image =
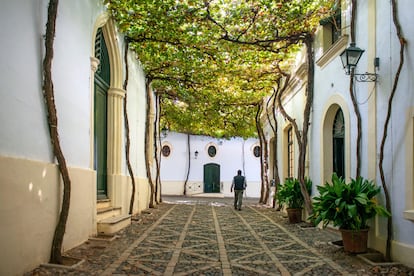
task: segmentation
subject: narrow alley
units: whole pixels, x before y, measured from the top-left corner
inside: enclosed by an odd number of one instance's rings
[[[356,256],[344,253],[342,248],[331,243],[341,238],[337,233],[331,230],[323,230],[311,227],[305,222],[298,224],[289,224],[281,212],[256,204],[258,199],[246,199],[241,211],[234,210],[231,198],[203,198],[165,197],[164,202],[155,209],[149,209],[133,219],[132,225],[118,233],[117,239],[110,241],[92,240],[67,252],[70,256],[85,259],[78,267],[67,270],[54,267],[40,267],[26,275],[199,275],[402,275],[413,275],[413,270],[397,266],[371,266]]]

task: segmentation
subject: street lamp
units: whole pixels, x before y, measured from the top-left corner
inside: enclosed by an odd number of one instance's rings
[[[161,134],[162,138],[166,138],[168,134],[168,128],[165,126],[164,126],[161,131]]]
[[[377,79],[377,73],[369,73],[359,74],[353,73],[361,57],[364,52],[365,51],[358,47],[357,48],[354,42],[352,42],[349,47],[344,50],[340,55],[341,60],[343,67],[345,70],[346,75],[352,75],[357,81],[362,82],[375,82]],[[374,60],[374,64],[375,68],[379,67],[379,59],[377,56]]]

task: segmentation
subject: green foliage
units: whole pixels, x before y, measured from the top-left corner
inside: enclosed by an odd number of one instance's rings
[[[303,208],[304,200],[301,190],[299,180],[295,178],[287,178],[283,185],[279,185],[277,192],[275,196],[279,203],[284,204],[289,208]],[[306,183],[306,187],[309,194],[311,194],[312,182],[309,178],[305,179]]]
[[[280,67],[289,67],[305,34],[314,32],[321,18],[326,16],[334,0],[312,0],[272,1],[220,0],[206,1],[184,0],[104,0],[120,29],[130,41],[130,47],[136,54],[152,87],[162,97],[161,110],[161,127],[165,126],[172,131],[223,137],[241,136],[246,138],[256,136],[255,118],[256,106],[265,97],[269,95],[280,76]]]
[[[322,222],[325,228],[330,222],[342,229],[355,230],[365,229],[368,227],[367,222],[370,218],[373,218],[376,214],[387,217],[392,215],[386,209],[378,204],[375,196],[380,193],[380,187],[376,186],[373,182],[360,177],[356,179],[352,179],[350,183],[346,183],[343,179],[334,174],[332,176],[332,183],[317,187],[320,195],[314,198],[313,207],[314,212],[311,216],[311,220],[316,224]]]

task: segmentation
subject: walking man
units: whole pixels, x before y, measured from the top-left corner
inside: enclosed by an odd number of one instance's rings
[[[238,170],[236,176],[234,176],[231,187],[231,192],[233,192],[233,187],[234,189],[234,207],[235,209],[240,211],[241,209],[242,203],[243,193],[247,185],[246,186],[246,181],[245,177],[241,175],[241,170]]]

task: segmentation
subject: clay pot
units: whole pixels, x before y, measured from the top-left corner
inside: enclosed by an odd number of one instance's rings
[[[287,211],[289,223],[293,224],[296,223],[300,223],[302,220],[302,209],[300,208],[288,208],[286,209]]]
[[[353,230],[340,229],[342,236],[343,243],[345,251],[351,253],[363,253],[367,251],[368,233],[369,229]]]

